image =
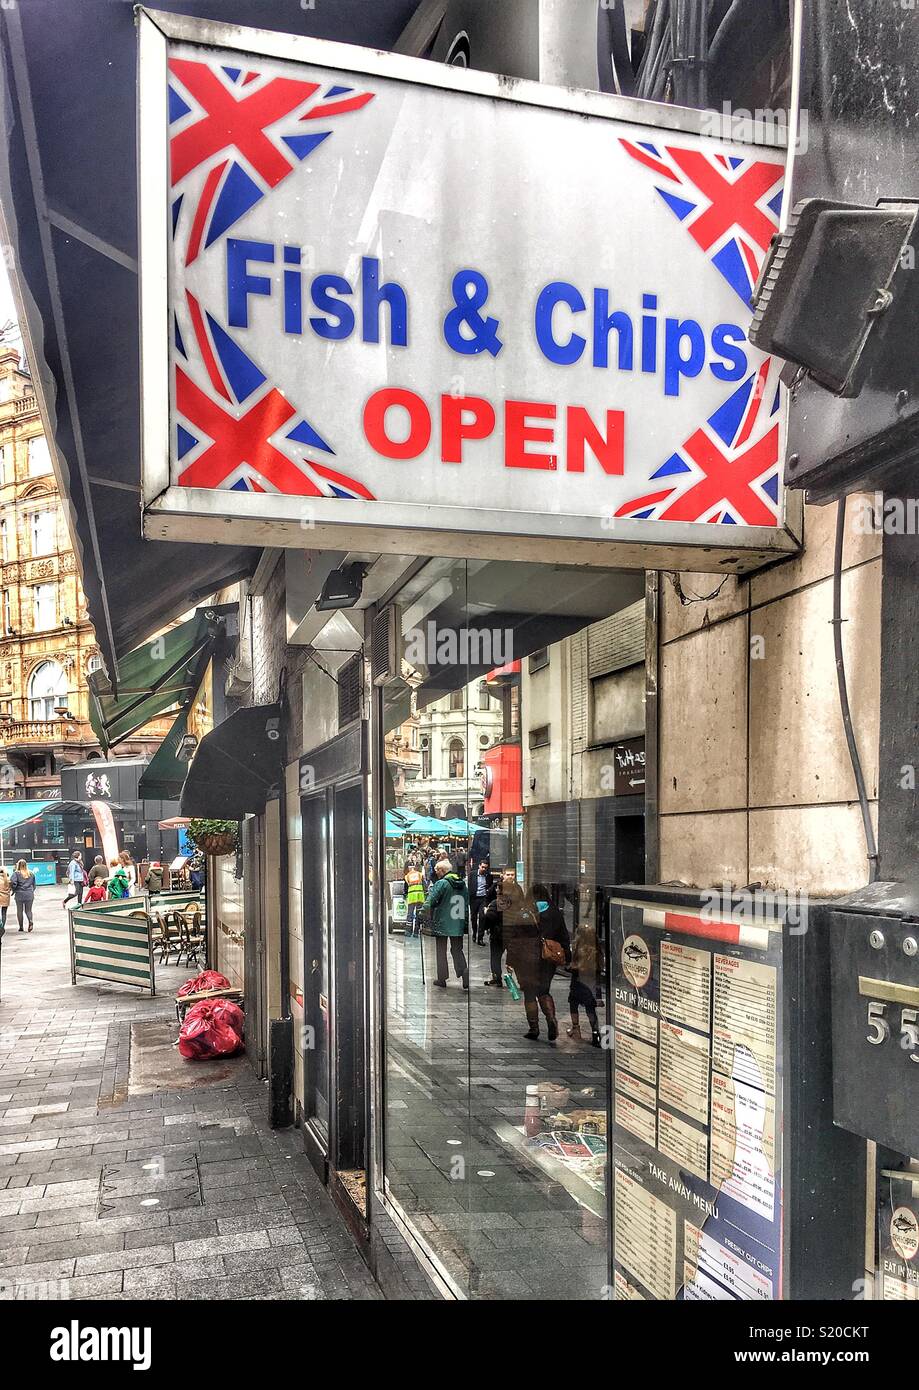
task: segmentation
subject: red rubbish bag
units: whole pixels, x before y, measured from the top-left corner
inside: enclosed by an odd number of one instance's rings
[[[177,991],[177,997],[183,997],[189,994],[215,989],[222,989],[231,988],[230,981],[218,971],[206,970],[187,982]]]
[[[238,1005],[227,999],[203,1000],[190,1008],[180,1028],[178,1043],[179,1053],[189,1059],[204,1059],[233,1055],[242,1048],[244,1032],[244,1014]]]

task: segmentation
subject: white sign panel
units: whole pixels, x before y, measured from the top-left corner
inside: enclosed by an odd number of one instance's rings
[[[702,133],[698,114],[498,79],[336,45],[157,15],[142,19],[141,156],[145,526],[148,536],[556,559],[650,567],[663,553],[695,568],[748,568],[795,546],[783,494],[784,403],[778,365],[748,343],[751,289],[781,212],[783,161],[780,150],[725,143]]]

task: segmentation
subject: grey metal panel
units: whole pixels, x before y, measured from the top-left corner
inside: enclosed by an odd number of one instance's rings
[[[301,785],[306,792],[312,792],[359,775],[364,769],[365,723],[356,723],[352,728],[318,748],[312,750],[300,760]]]
[[[809,119],[795,160],[794,198],[827,197],[872,206],[879,200],[916,200],[919,165],[915,118],[919,107],[919,26],[911,0],[859,0],[842,5],[834,0],[805,0],[805,57],[801,103]],[[856,399],[839,398],[807,377],[796,386],[789,409],[787,485],[808,487],[810,472],[845,451],[845,468],[836,468],[840,489],[850,492],[865,489],[866,444],[880,431],[890,431],[894,441],[914,408],[898,398],[898,388],[916,401],[917,370],[911,335],[914,317],[906,310],[903,343],[892,346],[891,360],[899,380],[891,384],[868,384]],[[915,481],[914,442],[908,437],[899,465],[904,486]],[[826,503],[835,493],[833,482],[820,477],[820,488],[811,500]],[[879,473],[868,486],[884,487],[893,471],[885,478]]]
[[[904,1012],[913,1009],[919,1018],[919,954],[906,955],[903,943],[919,941],[919,924],[895,916],[838,910],[829,912],[833,946],[832,975],[833,1098],[835,1123],[850,1131],[909,1155],[919,1153],[919,1065],[913,1064],[912,1055],[919,1056],[919,1046],[912,1044]],[[877,1028],[871,1025],[868,1015],[872,1001],[881,1008]],[[868,1041],[880,1034],[879,1041]],[[904,992],[901,999],[891,997]]]

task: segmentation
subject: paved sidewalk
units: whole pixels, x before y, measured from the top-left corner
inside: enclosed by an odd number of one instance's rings
[[[122,987],[87,982],[71,986],[67,926],[60,888],[38,889],[34,933],[18,934],[14,914],[3,939],[0,987],[0,1298],[187,1299],[374,1299],[382,1296],[338,1213],[303,1154],[299,1131],[271,1131],[265,1118],[267,1092],[244,1058],[213,1073],[219,1078],[208,1085],[207,1063],[193,1064],[195,1086],[141,1094],[130,1067],[132,1046],[173,1015],[172,994],[189,970],[164,970],[157,983],[165,992],[153,999]]]

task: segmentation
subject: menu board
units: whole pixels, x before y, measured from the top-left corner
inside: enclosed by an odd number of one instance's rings
[[[664,913],[611,901],[612,990],[614,1007],[614,1097],[612,1147],[614,1171],[614,1293],[616,1298],[767,1301],[781,1298],[781,932],[775,931],[762,949],[725,942],[723,927],[712,930],[682,907],[673,909],[681,930],[668,930]]]

